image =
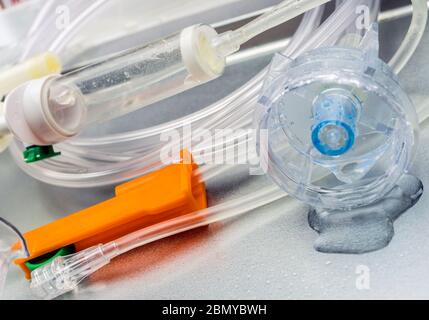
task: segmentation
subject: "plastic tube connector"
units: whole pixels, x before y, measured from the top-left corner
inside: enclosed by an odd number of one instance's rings
[[[312,141],[315,148],[322,154],[328,156],[340,156],[348,152],[354,145],[356,137],[357,122],[360,114],[361,104],[358,98],[346,90],[342,89],[328,89],[320,94],[315,100],[313,104],[313,113],[314,125],[311,134]]]
[[[80,282],[93,273],[108,264],[112,258],[118,254],[118,250],[113,243],[108,245],[98,245],[87,249],[78,253],[56,258],[49,263],[33,271],[30,287],[35,296],[44,299],[53,299],[59,296],[75,289]]]
[[[84,105],[80,102],[79,97],[69,98],[65,92],[59,93],[57,99],[53,101],[49,101],[51,90],[51,84],[60,76],[56,75],[52,75],[39,79],[30,81],[18,87],[7,96],[5,103],[5,116],[7,124],[10,130],[17,139],[29,145],[35,145],[42,146],[56,144],[76,135],[80,132],[81,125],[86,114]],[[55,108],[51,107],[55,104]],[[62,114],[57,110],[61,110]]]
[[[213,41],[218,38],[218,34],[215,29],[207,25],[194,25],[183,30],[180,35],[180,48],[183,61],[193,81],[200,83],[208,82],[222,75],[226,65],[226,57],[213,46]]]

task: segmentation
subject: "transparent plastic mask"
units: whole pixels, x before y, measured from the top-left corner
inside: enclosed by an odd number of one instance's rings
[[[364,51],[357,49],[333,47],[319,49],[305,54],[293,61],[278,54],[273,61],[270,73],[267,78],[256,119],[261,130],[267,130],[268,142],[260,146],[260,150],[266,154],[268,173],[274,181],[290,194],[312,206],[335,209],[345,209],[368,204],[379,199],[392,189],[399,178],[408,168],[412,160],[418,136],[417,118],[413,105],[401,88],[396,77],[386,64],[376,57],[375,51]]]
[[[12,261],[18,258],[23,258],[28,257],[28,252],[25,241],[21,233],[11,224],[7,221],[0,217],[0,297],[2,297],[6,279],[10,264],[12,263]]]

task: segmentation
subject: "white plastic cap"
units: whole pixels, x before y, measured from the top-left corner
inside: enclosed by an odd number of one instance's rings
[[[0,72],[0,96],[4,96],[15,88],[24,83],[31,80],[41,78],[53,74],[60,73],[62,68],[60,58],[56,54],[49,52],[44,53],[34,57]]]
[[[226,66],[225,58],[216,51],[212,44],[213,40],[218,36],[217,32],[212,27],[205,25],[195,25],[182,30],[180,37],[180,43],[182,58],[187,69],[192,78],[193,81],[200,82],[207,82],[222,75]]]
[[[7,96],[5,103],[5,116],[7,124],[10,130],[16,138],[25,143],[31,145],[50,145],[58,143],[76,135],[79,131],[77,126],[75,130],[67,130],[60,126],[54,118],[49,108],[48,103],[49,87],[52,81],[56,79],[59,75],[54,75],[39,79],[30,81],[18,87]]]

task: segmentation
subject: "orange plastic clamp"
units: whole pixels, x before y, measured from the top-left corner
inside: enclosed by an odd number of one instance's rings
[[[174,164],[119,186],[115,188],[116,197],[88,208],[24,234],[30,255],[28,259],[21,259],[14,261],[23,269],[28,280],[31,276],[30,271],[24,263],[73,244],[77,252],[97,244],[109,242],[129,233],[174,217],[190,213],[207,207],[205,185],[195,173],[197,167],[188,151],[182,151],[182,161],[178,164]],[[190,158],[190,161],[183,161]]]

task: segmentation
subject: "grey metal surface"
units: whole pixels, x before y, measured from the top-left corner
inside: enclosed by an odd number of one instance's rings
[[[385,249],[365,255],[329,255],[316,252],[312,246],[317,235],[308,226],[305,206],[296,202],[294,206],[287,205],[282,200],[254,211],[242,217],[169,238],[146,246],[119,257],[84,283],[77,291],[62,298],[67,299],[302,299],[354,299],[429,298],[429,281],[427,275],[429,268],[429,240],[427,233],[429,226],[429,197],[425,193],[418,204],[395,223],[396,234],[391,244]],[[2,185],[0,192],[1,207],[0,214],[10,220],[24,231],[28,230],[113,196],[111,188],[80,190],[65,189],[44,185],[23,174],[12,161],[7,152],[0,156],[0,174]],[[184,104],[189,103],[189,111],[193,110],[210,96],[212,100],[227,93],[254,74],[270,61],[267,57],[232,67],[224,78],[210,85],[193,92],[165,102],[158,111],[172,106],[176,103]],[[427,61],[429,50],[429,32],[417,53],[401,75],[401,80],[417,105],[427,104],[429,91],[429,68]],[[388,57],[398,45],[409,23],[409,19],[405,18],[382,26],[383,56]],[[259,187],[259,183],[251,182],[240,186],[234,178],[218,182],[208,188],[212,200],[246,193]],[[424,127],[417,159],[411,171],[429,186],[429,173],[427,169],[429,158],[429,130]],[[15,267],[11,272],[6,287],[6,299],[32,299],[29,288],[20,271]],[[356,285],[359,270],[369,270],[370,288],[363,289]]]

